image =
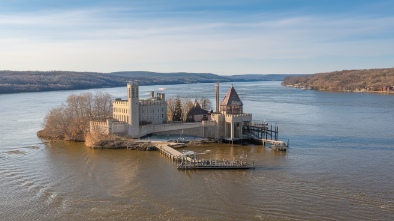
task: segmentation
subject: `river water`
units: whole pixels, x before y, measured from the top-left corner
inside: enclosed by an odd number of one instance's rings
[[[211,150],[206,158],[232,159],[244,153],[257,165],[255,170],[178,171],[174,163],[157,152],[147,152],[124,150],[92,150],[82,143],[64,142],[46,142],[35,137],[49,108],[59,106],[68,95],[97,90],[66,91],[10,94],[0,95],[0,220],[394,220],[394,96],[374,94],[321,92],[282,87],[279,82],[256,82],[240,83],[234,82],[234,86],[244,103],[244,112],[252,114],[255,121],[265,121],[279,126],[280,140],[290,140],[290,150],[286,153],[277,152],[260,146],[218,145],[191,147],[187,149],[199,152]],[[183,97],[209,97],[214,105],[214,84],[190,84],[184,85],[140,86],[140,97],[149,97],[149,91],[161,89],[168,98],[179,94]],[[126,87],[99,89],[117,97],[126,97]],[[220,89],[222,98],[232,84],[222,83]]]

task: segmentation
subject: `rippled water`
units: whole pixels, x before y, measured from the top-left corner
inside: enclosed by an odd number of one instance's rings
[[[256,165],[256,170],[214,171],[178,171],[173,163],[158,152],[146,152],[123,150],[92,150],[81,143],[63,142],[43,142],[34,135],[39,130],[48,109],[60,105],[70,93],[80,93],[86,91],[67,91],[0,95],[0,200],[0,220],[242,220],[394,220],[394,96],[370,94],[318,92],[282,87],[279,82],[255,82],[251,83],[233,83],[243,102],[245,112],[253,113],[254,120],[267,121],[279,126],[281,140],[290,139],[290,150],[286,153],[275,152],[261,146],[215,145],[187,148],[201,153],[207,149],[211,150],[210,154],[201,157],[231,159],[245,153]],[[165,85],[140,87],[141,96],[149,97],[149,91],[164,87],[167,98],[178,94],[193,97],[197,94],[214,99],[214,84],[192,84],[188,85]],[[123,87],[103,89],[116,97],[124,97],[127,90]],[[222,98],[232,84],[221,84]]]

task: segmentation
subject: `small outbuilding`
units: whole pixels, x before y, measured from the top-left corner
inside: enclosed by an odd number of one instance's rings
[[[189,112],[188,116],[188,120],[194,122],[200,122],[205,120],[209,120],[209,116],[210,112],[201,108],[200,104],[196,101],[195,101],[194,105]]]

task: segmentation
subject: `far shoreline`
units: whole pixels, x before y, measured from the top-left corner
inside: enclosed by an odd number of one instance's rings
[[[0,94],[6,94],[30,92],[65,91],[66,90],[79,90],[96,89],[120,87],[124,86],[125,82],[135,81],[141,86],[156,85],[170,85],[187,84],[204,83],[227,82],[242,82],[265,81],[281,81],[286,77],[294,74],[253,74],[231,75],[220,75],[208,73],[174,72],[168,73],[164,73],[144,71],[136,71],[114,72],[109,73],[89,72],[61,71],[0,71]]]
[[[328,92],[345,93],[360,93],[371,94],[388,95],[394,95],[394,91],[377,91],[367,90],[363,91],[359,90],[336,90],[318,89],[314,89],[310,88],[300,87],[289,85],[281,85],[287,87],[296,88],[302,90],[310,90],[315,91]]]

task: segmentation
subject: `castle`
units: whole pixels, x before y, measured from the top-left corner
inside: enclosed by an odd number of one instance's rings
[[[187,123],[175,123],[167,122],[167,105],[164,93],[157,93],[156,97],[153,91],[150,98],[144,100],[139,98],[139,86],[135,83],[127,83],[127,100],[115,99],[113,102],[113,116],[104,122],[94,121],[90,122],[90,131],[105,134],[117,134],[127,136],[134,138],[139,138],[151,134],[169,134],[189,136],[194,136],[217,139],[227,139],[234,140],[243,138],[242,125],[252,121],[252,114],[243,113],[243,104],[233,86],[229,90],[219,105],[219,84],[215,84],[216,94],[216,111],[212,113],[208,119],[204,118],[201,122]]]

